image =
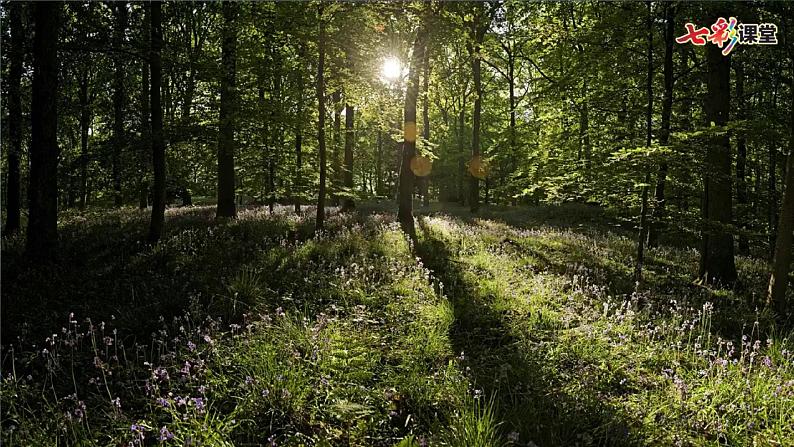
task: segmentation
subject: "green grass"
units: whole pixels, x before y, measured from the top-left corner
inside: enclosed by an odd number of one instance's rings
[[[636,293],[631,280],[634,243],[616,219],[592,207],[575,206],[487,210],[473,218],[462,209],[433,209],[417,218],[417,241],[407,240],[387,209],[364,205],[360,214],[330,216],[327,231],[315,237],[311,212],[297,217],[281,206],[273,216],[262,209],[245,210],[235,222],[215,222],[209,206],[169,210],[165,239],[154,249],[139,243],[146,231],[146,214],[130,209],[64,216],[61,223],[62,257],[52,266],[29,266],[21,255],[22,238],[3,240],[3,335],[2,442],[7,445],[448,445],[452,446],[721,445],[794,445],[794,360],[790,333],[757,307],[767,269],[763,261],[738,257],[742,287],[734,291],[705,289],[692,283],[698,253],[668,246],[650,250],[645,281]]]

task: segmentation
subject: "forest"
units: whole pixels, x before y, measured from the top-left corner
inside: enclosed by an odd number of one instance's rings
[[[0,321],[0,444],[10,446],[729,446],[794,446],[794,45],[794,3],[770,1],[224,1],[3,1],[0,5],[2,267]]]

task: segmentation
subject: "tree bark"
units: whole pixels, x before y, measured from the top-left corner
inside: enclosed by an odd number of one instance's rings
[[[318,143],[319,183],[316,214],[315,232],[323,230],[325,217],[326,173],[325,109],[325,89],[324,72],[326,35],[325,26],[323,15],[323,7],[321,3],[318,9],[318,59],[316,83],[316,95],[318,103]]]
[[[57,140],[58,64],[58,55],[56,47],[53,43],[58,41],[61,5],[55,2],[37,2],[34,6],[35,35],[33,45],[34,68],[32,88],[30,165],[29,206],[26,247],[28,253],[32,258],[43,261],[54,258],[57,247],[58,232],[57,227],[57,210],[58,188],[57,182],[59,149]]]
[[[422,104],[423,132],[423,144],[429,144],[430,140],[430,131],[431,133],[429,114],[429,92],[430,66],[430,51],[426,47],[423,62],[423,81],[422,94],[423,100]],[[423,207],[429,207],[429,188],[430,176],[429,174],[421,178],[421,187],[422,203]]]
[[[768,287],[768,303],[773,304],[778,314],[782,315],[789,311],[786,301],[786,291],[788,287],[788,279],[792,256],[792,247],[794,228],[794,138],[789,139],[789,149],[782,206],[779,218],[777,235],[772,265],[772,271]],[[794,115],[792,115],[790,127],[794,136]]]
[[[730,144],[728,136],[725,134],[708,137],[704,173],[705,199],[703,205],[703,216],[702,245],[699,275],[706,283],[728,285],[733,284],[737,277],[734,258],[734,239],[728,227],[732,224],[732,192]],[[707,91],[705,106],[707,125],[724,126],[728,123],[730,104],[730,56],[722,56],[720,48],[715,45],[708,45],[706,49],[707,63]],[[725,16],[720,13],[716,17]]]
[[[745,178],[747,157],[747,148],[745,135],[743,130],[740,130],[737,139],[736,179],[737,183],[736,187],[737,201],[737,220],[741,229],[746,230],[747,189]],[[744,87],[744,71],[741,63],[736,63],[734,68],[736,77],[737,119],[742,120],[746,118],[744,115],[745,106]],[[738,238],[738,248],[739,254],[745,255],[749,255],[749,244],[747,238],[744,234],[740,234]]]
[[[298,87],[297,122],[295,128],[295,151],[296,161],[294,183],[294,194],[293,198],[294,202],[294,210],[297,214],[301,212],[301,202],[303,191],[302,180],[302,145],[303,135],[304,105],[304,78],[302,73],[297,73]],[[299,58],[305,57],[305,45],[301,44],[299,52]]]
[[[376,154],[375,171],[375,191],[376,195],[381,196],[384,194],[383,189],[382,166],[383,158],[383,131],[379,128],[377,132]]]
[[[778,208],[777,197],[777,141],[774,139],[767,145],[768,153],[767,197],[768,195],[767,210],[769,233],[768,239],[770,260],[774,255],[774,249],[777,237]],[[771,107],[773,116],[777,116],[778,83],[775,83],[772,98],[772,103]]]
[[[669,145],[673,99],[674,77],[673,71],[674,67],[673,62],[675,33],[674,29],[675,23],[675,10],[673,5],[665,4],[665,30],[664,34],[665,44],[665,49],[663,66],[664,86],[664,94],[662,102],[661,121],[661,126],[659,134],[659,146],[665,146]],[[664,160],[660,163],[655,188],[655,203],[649,228],[648,239],[648,246],[653,247],[658,245],[659,233],[663,225],[666,205],[665,192],[668,164]]]
[[[472,73],[475,93],[474,104],[472,119],[472,161],[478,160],[478,162],[483,163],[480,159],[480,137],[482,98],[483,92],[481,78],[481,56],[480,51],[486,30],[486,26],[483,22],[483,4],[477,4],[475,7],[474,19],[471,24],[469,48],[472,66]],[[471,174],[470,179],[471,188],[470,195],[470,209],[472,213],[478,213],[480,206],[479,193],[480,179]]]
[[[217,155],[218,176],[217,183],[217,191],[218,197],[216,217],[236,218],[234,156],[235,148],[234,133],[236,102],[235,80],[236,74],[236,47],[237,31],[235,22],[239,5],[233,2],[225,1],[222,6],[224,20],[222,42],[222,69],[220,87],[220,100],[219,131]]]
[[[4,234],[8,235],[16,233],[20,227],[21,204],[20,181],[20,159],[22,147],[22,116],[21,93],[21,81],[23,66],[25,37],[22,19],[22,3],[13,2],[9,4],[11,41],[9,52],[10,64],[8,78],[8,104],[9,140],[6,209],[7,213],[4,230]]]
[[[782,204],[777,228],[778,232],[775,244],[772,266],[772,273],[769,281],[767,299],[767,305],[773,305],[777,313],[782,316],[790,312],[786,298],[786,292],[789,288],[789,274],[792,258],[792,245],[794,241],[794,115],[789,113],[790,136],[789,141],[789,153],[787,159]],[[794,60],[794,53],[789,53],[790,59]],[[792,105],[794,105],[794,94],[792,94]],[[793,68],[790,74],[794,74]]]
[[[124,102],[125,98],[124,81],[124,57],[120,52],[116,52],[113,57],[114,67],[113,90],[113,108],[114,112],[113,135],[112,171],[114,195],[114,206],[120,207],[123,201],[122,192],[121,169],[120,163],[122,150],[124,143]],[[119,2],[114,4],[115,10],[115,26],[113,36],[113,40],[115,48],[122,48],[127,25],[128,10],[126,2]]]
[[[646,121],[646,148],[650,148],[652,140],[653,87],[653,27],[652,6],[650,1],[646,3],[647,7],[647,75],[646,90],[647,98]],[[648,228],[647,216],[648,214],[648,203],[649,187],[651,179],[650,167],[646,172],[644,184],[642,188],[641,201],[640,224],[637,245],[637,258],[635,267],[634,278],[636,285],[642,280],[642,272],[644,261],[644,246],[646,239]]]
[[[332,200],[335,205],[338,205],[339,198],[338,195],[341,183],[342,172],[340,159],[341,131],[341,115],[342,107],[341,100],[342,94],[340,90],[337,90],[332,93],[333,119],[332,151],[331,172],[331,190]]]
[[[146,209],[148,206],[148,194],[149,190],[147,178],[149,159],[146,149],[151,143],[150,114],[150,85],[149,81],[150,69],[148,61],[143,61],[141,68],[141,94],[140,123],[141,127],[140,131],[142,139],[141,149],[139,154],[138,179],[139,209]],[[151,13],[148,10],[150,5],[143,5],[146,10],[144,15],[142,32],[146,46],[150,46],[150,26],[149,22]]]
[[[343,180],[343,184],[346,189],[342,207],[342,211],[350,211],[355,209],[355,203],[352,196],[354,188],[353,169],[353,155],[355,139],[354,122],[354,109],[349,103],[345,103],[345,136],[344,157]]]
[[[162,66],[161,59],[162,39],[161,2],[151,2],[149,6],[150,16],[150,71],[151,83],[150,88],[152,161],[154,178],[151,218],[148,239],[149,243],[156,243],[161,237],[164,225],[165,199],[165,147],[163,133],[163,113],[161,99]]]
[[[404,108],[404,137],[400,170],[400,178],[398,204],[398,219],[404,232],[411,237],[415,237],[415,229],[412,202],[415,176],[410,167],[411,161],[416,155],[417,119],[416,109],[419,92],[420,72],[420,64],[424,57],[427,30],[424,21],[420,26],[414,42]]]
[[[79,209],[84,210],[88,201],[88,164],[89,160],[88,147],[88,135],[91,122],[91,112],[89,100],[89,75],[87,67],[83,67],[80,74],[79,87],[80,119],[79,123],[81,143],[80,163]]]

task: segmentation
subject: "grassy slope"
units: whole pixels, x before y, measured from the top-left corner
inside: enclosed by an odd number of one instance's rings
[[[109,445],[158,441],[181,445],[189,439],[207,444],[356,445],[430,444],[473,445],[720,445],[791,445],[794,434],[794,370],[790,341],[754,308],[753,297],[764,288],[765,266],[750,259],[739,259],[743,287],[737,292],[711,291],[689,283],[696,266],[696,252],[666,248],[651,251],[646,282],[636,294],[630,280],[633,244],[617,224],[592,207],[571,207],[490,211],[475,219],[458,208],[418,217],[418,240],[411,246],[384,210],[366,209],[362,216],[333,216],[327,234],[311,239],[311,218],[290,216],[287,207],[272,216],[261,210],[244,211],[236,222],[213,222],[211,208],[170,210],[167,239],[154,250],[140,245],[147,216],[130,210],[67,218],[62,224],[64,256],[57,268],[28,268],[17,254],[22,241],[6,241],[3,254],[3,440],[10,445],[94,444]]]

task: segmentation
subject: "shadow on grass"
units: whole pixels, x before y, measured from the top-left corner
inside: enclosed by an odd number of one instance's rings
[[[532,349],[512,335],[508,326],[507,317],[488,304],[489,297],[480,292],[476,279],[466,272],[447,243],[435,235],[424,219],[419,218],[420,237],[416,246],[416,252],[423,262],[444,284],[446,293],[454,309],[455,323],[450,335],[454,348],[465,355],[464,364],[470,368],[469,373],[476,387],[482,387],[487,395],[494,396],[498,414],[505,422],[503,432],[518,431],[522,440],[530,440],[539,445],[569,445],[593,443],[599,445],[636,445],[636,440],[631,437],[629,427],[634,424],[606,402],[599,399],[594,390],[583,390],[579,396],[570,395],[561,389],[565,382],[564,374],[544,358],[541,349]]]

